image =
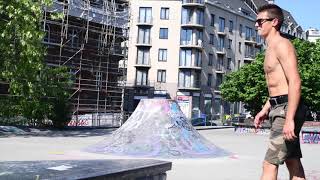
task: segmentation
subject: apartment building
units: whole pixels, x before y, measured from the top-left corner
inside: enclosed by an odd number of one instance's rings
[[[225,113],[240,113],[242,105],[238,103],[233,104],[223,101],[219,87],[227,73],[238,70],[242,66],[253,61],[257,53],[265,47],[254,26],[257,6],[256,2],[249,0],[222,0],[218,1],[208,0],[131,0],[131,15],[127,77],[127,88],[125,106],[126,111],[133,111],[140,100],[144,98],[167,98],[176,99],[185,114],[189,118],[204,114],[209,118],[216,118]],[[260,5],[268,1],[259,0]]]
[[[314,28],[311,28],[307,30],[306,31],[307,40],[311,42],[316,42],[318,38],[319,40],[320,38],[320,31],[318,29]]]

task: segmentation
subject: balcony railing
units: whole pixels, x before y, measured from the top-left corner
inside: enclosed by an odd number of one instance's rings
[[[256,37],[252,36],[246,36],[245,38],[245,42],[248,43],[256,43]]]
[[[135,86],[148,87],[150,87],[150,81],[148,80],[135,80]]]
[[[198,22],[194,20],[193,21],[183,22],[181,24],[182,27],[193,27],[204,28],[204,23],[202,22]]]
[[[225,27],[219,27],[219,28],[217,32],[218,35],[226,35],[227,31]]]
[[[200,89],[201,85],[201,81],[191,81],[187,83],[186,82],[182,83],[179,82],[178,85],[178,89],[183,89],[196,90]]]
[[[204,0],[182,0],[182,5],[185,6],[197,6],[204,7],[205,3]]]
[[[198,41],[180,41],[180,47],[187,47],[185,48],[194,47],[200,49],[204,48],[203,47],[203,44],[201,39],[196,40]]]
[[[216,65],[216,71],[223,72],[224,70],[224,64],[223,63],[219,63],[219,61]]]
[[[138,37],[136,45],[139,46],[152,46],[151,39],[152,38],[146,39],[139,39]]]
[[[218,46],[216,49],[216,53],[219,54],[225,54],[226,52],[224,47]]]
[[[153,19],[152,18],[148,19],[144,19],[138,18],[137,21],[137,25],[151,25],[149,26],[153,25]]]

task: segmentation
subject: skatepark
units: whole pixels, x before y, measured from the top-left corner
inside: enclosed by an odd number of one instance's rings
[[[41,161],[48,160],[52,161],[61,160],[118,160],[118,159],[135,161],[143,159],[154,159],[164,161],[172,162],[172,168],[167,173],[166,178],[170,180],[210,180],[215,179],[219,180],[238,179],[249,180],[259,179],[261,172],[262,163],[267,146],[268,141],[268,137],[267,133],[259,133],[241,132],[237,131],[233,128],[209,127],[200,127],[195,129],[189,125],[179,110],[174,111],[175,104],[165,101],[156,112],[152,112],[156,107],[150,108],[150,112],[146,110],[139,113],[139,107],[136,113],[123,126],[118,129],[91,129],[56,131],[57,130],[44,130],[30,129],[26,131],[19,129],[15,129],[2,134],[0,139],[1,149],[0,158],[3,164],[9,161]],[[307,179],[315,180],[320,178],[319,162],[320,156],[320,146],[317,144],[302,144],[303,161]],[[284,166],[280,166],[279,177],[280,180],[288,179],[287,171]],[[140,106],[152,107],[152,104],[147,102]],[[173,154],[168,150],[174,150],[178,152]],[[152,142],[156,142],[156,146],[152,146]],[[165,114],[163,110],[168,111]]]

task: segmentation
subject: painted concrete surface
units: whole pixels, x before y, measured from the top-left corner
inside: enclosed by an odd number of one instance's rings
[[[117,130],[111,135],[111,138],[100,142],[84,150],[89,152],[138,157],[161,158],[211,158],[231,155],[232,154],[216,146],[211,142],[204,138],[191,124],[186,118],[176,101],[165,99],[142,99],[134,112],[126,122]]]
[[[234,152],[234,156],[219,158],[183,159],[169,159],[173,164],[172,170],[168,172],[168,180],[232,180],[236,179],[251,180],[255,180],[259,179],[261,172],[261,164],[266,150],[267,144],[268,136],[264,135],[234,133],[234,129],[217,129],[203,130],[199,131],[200,134],[213,143],[222,148]],[[96,130],[64,131],[50,132],[48,135],[44,134],[37,136],[29,135],[13,136],[15,135],[5,136],[0,136],[0,161],[16,161],[39,160],[72,160],[95,159],[118,159],[120,158],[127,159],[131,157],[122,157],[102,154],[86,153],[79,150],[96,143],[106,140],[111,139],[112,130],[106,129],[94,129]],[[320,154],[320,145],[316,144],[303,144],[301,145],[304,158],[302,160],[304,165],[308,180],[320,180]],[[285,166],[280,166],[279,180],[285,180],[289,178]]]

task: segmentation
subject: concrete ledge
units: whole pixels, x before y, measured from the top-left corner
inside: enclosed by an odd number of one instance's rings
[[[0,179],[17,180],[25,179],[23,180],[48,179],[66,179],[71,180],[75,179],[104,180],[146,180],[144,179],[153,180],[166,180],[166,171],[171,170],[172,164],[171,162],[147,159],[140,159],[136,160],[132,159],[133,160],[92,160],[70,161],[18,161],[0,162]]]

